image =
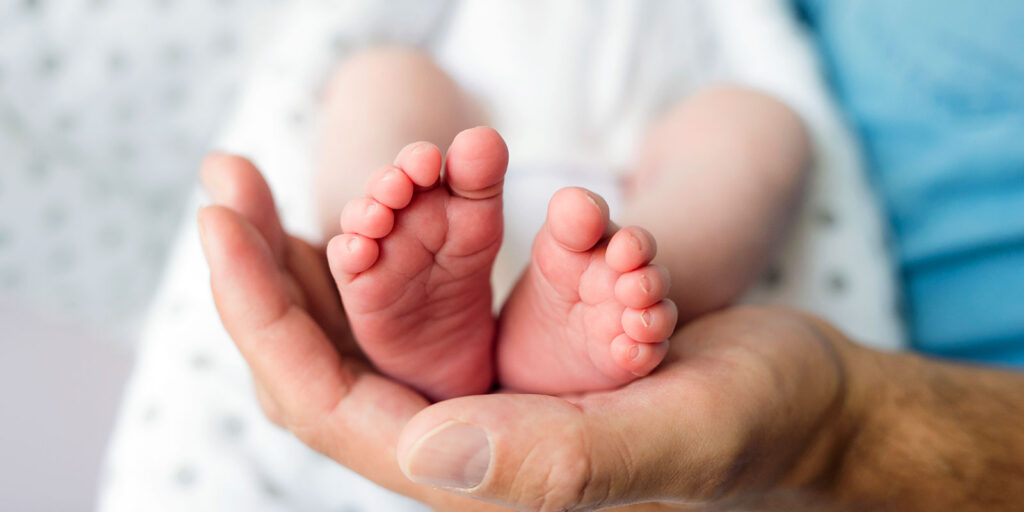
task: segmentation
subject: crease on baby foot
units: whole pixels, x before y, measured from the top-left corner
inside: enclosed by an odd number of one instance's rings
[[[483,200],[492,199],[501,195],[503,190],[504,182],[504,177],[499,182],[479,190],[460,190],[452,186],[446,179],[445,184],[448,191],[455,197],[471,200]]]

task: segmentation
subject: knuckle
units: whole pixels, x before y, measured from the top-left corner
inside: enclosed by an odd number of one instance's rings
[[[586,432],[579,424],[559,438],[559,445],[541,447],[537,455],[546,458],[547,471],[534,481],[532,499],[526,502],[531,510],[548,511],[586,511],[601,508],[607,503],[609,495],[608,487],[601,484],[602,480],[595,477],[590,442]]]

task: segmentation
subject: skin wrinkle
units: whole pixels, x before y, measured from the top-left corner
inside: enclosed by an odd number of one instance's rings
[[[579,311],[586,305],[579,299],[578,294],[573,298],[567,299],[558,296],[550,279],[545,276],[540,265],[533,265],[522,279],[529,280],[541,280],[540,285],[549,291],[542,295],[548,299],[555,298],[564,303],[570,310],[565,313],[555,313],[560,318],[564,316],[568,321],[564,322],[547,322],[568,331],[570,325],[585,325],[585,321],[581,319]],[[542,305],[549,304],[550,300],[541,300],[536,298],[527,302],[527,306],[533,309],[532,317],[538,318],[549,316],[552,312],[546,309],[539,309]],[[535,293],[542,293],[537,284],[520,283],[516,286],[526,286]],[[569,334],[563,334],[561,339],[569,339]],[[557,352],[560,357],[566,356],[561,352]],[[535,275],[534,272],[539,272],[540,276]],[[588,354],[590,344],[587,344]],[[574,361],[565,361],[569,363]]]
[[[532,257],[531,268],[535,268],[541,275],[545,284],[550,292],[549,296],[553,297],[557,297],[567,302],[579,302],[582,300],[580,296],[578,284],[575,292],[575,296],[567,299],[559,296],[553,284],[554,280],[552,275],[545,271],[544,265],[536,261],[537,257]],[[551,243],[558,245],[546,224],[542,228],[547,232],[546,235],[549,239],[547,243]],[[586,269],[577,274],[572,275],[572,279],[579,282]],[[537,249],[535,248],[530,251],[532,255]],[[559,246],[558,250],[566,250]]]
[[[568,321],[563,323],[559,322],[548,322],[554,325],[558,325],[567,331],[570,325],[579,325],[584,327],[583,331],[587,332],[585,328],[590,323],[580,317],[580,311],[590,312],[588,306],[596,306],[600,304],[587,304],[581,297],[579,285],[574,298],[564,301],[571,303],[569,312],[564,315]],[[552,279],[548,278],[541,265],[535,265],[536,269],[541,273],[543,285],[550,292],[543,295],[549,298],[559,298],[552,283]],[[585,339],[584,343],[586,352],[591,361],[595,361],[598,355],[593,353],[594,345]],[[588,262],[587,266],[576,280],[578,282],[582,281],[582,276],[598,261],[596,256],[592,255]],[[549,301],[535,299],[529,302],[530,306],[535,308]],[[536,314],[545,316],[551,313],[549,311],[535,310]],[[569,334],[563,334],[561,339],[570,339]],[[531,277],[528,271],[526,279],[536,279],[535,275]],[[566,361],[564,366],[571,367],[572,361]],[[529,286],[537,293],[536,286]]]
[[[444,256],[453,260],[460,259],[466,259],[475,257],[486,252],[495,250],[495,245],[501,244],[502,238],[499,230],[499,236],[497,236],[496,240],[487,244],[484,248],[462,255],[457,255],[445,254]],[[448,269],[448,267],[435,258],[436,265],[442,267],[448,272],[454,274]]]
[[[583,458],[586,468],[583,472],[584,477],[580,487],[580,491],[577,495],[576,499],[573,504],[574,507],[579,507],[584,501],[586,492],[594,492],[596,477],[594,466],[591,461],[595,460],[594,451],[594,446],[588,434],[587,429],[579,429],[581,446],[584,454],[588,454]],[[587,501],[594,503],[597,508],[602,507],[609,503],[611,496],[611,489],[609,483],[604,483],[604,485],[597,486],[598,491],[602,491],[597,497],[591,498]],[[629,465],[619,465],[620,468],[629,468]]]
[[[805,449],[796,455],[794,466],[788,470],[791,474],[800,471],[799,462],[810,458],[809,454],[825,441],[821,439],[839,431],[838,442],[833,442],[841,447],[850,439],[856,436],[856,432],[843,432],[851,422],[842,418],[842,412],[849,410],[849,379],[850,371],[827,331],[822,330],[814,317],[804,317],[809,320],[807,327],[834,365],[836,369],[838,387],[834,399],[808,434],[810,441],[806,443]],[[818,471],[818,476],[805,484],[814,489],[827,489],[833,484],[836,474],[845,465],[846,450],[833,450],[833,454],[826,458],[827,462],[824,468]],[[829,420],[834,418],[840,418],[838,427]]]
[[[409,276],[407,280],[408,286],[403,289],[403,293],[394,300],[389,301],[379,308],[369,309],[364,309],[357,312],[363,315],[371,315],[379,313],[383,310],[387,309],[394,304],[403,300],[411,293],[417,290],[421,291],[426,289],[429,277],[421,279],[420,277],[430,268],[424,268]],[[406,314],[412,314],[416,311],[410,311]],[[418,289],[413,287],[418,285]],[[398,274],[404,277],[404,274]]]
[[[612,504],[613,499],[615,495],[623,495],[626,489],[643,489],[648,483],[641,481],[642,475],[636,462],[642,458],[634,456],[632,448],[634,444],[627,439],[622,438],[619,432],[614,430],[605,430],[606,442],[610,436],[614,450],[610,450],[615,456],[613,466],[617,470],[605,473],[619,477],[622,481],[623,488],[618,489],[618,493],[613,493],[613,482],[604,482],[598,487],[599,495],[590,499],[598,508]],[[587,485],[584,489],[592,490],[592,483],[596,478],[592,468],[588,476]],[[584,435],[588,448],[586,453],[593,453],[593,447],[589,443],[589,439]],[[609,450],[605,442],[605,453]]]
[[[340,452],[326,448],[321,432],[330,431],[325,425],[332,423],[331,419],[334,415],[345,403],[355,379],[350,375],[345,378],[344,387],[339,389],[340,397],[326,413],[314,415],[314,421],[307,422],[309,418],[298,418],[286,408],[281,409],[282,414],[281,420],[284,428],[319,452],[329,454],[335,454]],[[343,373],[347,373],[352,368],[343,368]],[[352,365],[342,365],[343,367]],[[330,434],[326,438],[331,438]]]
[[[540,447],[540,443],[537,443],[527,452],[522,462],[517,469],[509,490],[509,495],[514,496],[524,496],[528,495],[528,491],[533,490],[529,478],[537,476],[527,474],[522,470],[525,468],[533,468],[538,466],[531,464],[531,461]],[[551,470],[550,466],[541,465],[540,467],[547,467],[547,472],[544,477],[546,480]],[[544,498],[542,496],[537,496],[538,501]],[[540,510],[540,506],[535,506],[534,509]]]
[[[571,510],[572,503],[578,503],[588,489],[586,485],[591,476],[589,452],[586,446],[584,428],[571,428],[573,435],[568,444],[569,451],[565,456],[557,458],[557,462],[553,465],[545,481],[545,487],[550,490],[545,494],[554,497],[554,502],[559,504],[557,510]],[[567,481],[562,481],[565,477],[561,475],[569,475]],[[552,498],[544,498],[550,502]]]
[[[351,396],[351,391],[356,379],[355,375],[365,370],[365,366],[360,364],[350,364],[340,363],[341,371],[340,373],[343,377],[343,385],[338,391],[339,395],[337,400],[329,412],[320,416],[319,420],[307,426],[301,423],[296,423],[285,418],[286,428],[300,439],[320,440],[318,433],[325,431],[324,425],[333,423],[333,418],[339,416],[342,409],[347,404],[346,400]],[[325,450],[320,453],[340,453],[335,450]]]

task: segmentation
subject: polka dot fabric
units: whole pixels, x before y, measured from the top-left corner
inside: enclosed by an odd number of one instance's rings
[[[241,48],[249,45],[274,0],[256,0],[244,2],[195,0],[0,0],[0,286],[0,293],[33,308],[73,317],[128,337],[137,325],[135,321],[151,297],[199,161],[232,101],[245,64]]]

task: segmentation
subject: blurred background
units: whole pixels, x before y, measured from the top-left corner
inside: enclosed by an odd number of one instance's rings
[[[102,475],[101,459],[132,358],[132,341],[154,289],[201,158],[230,108],[246,64],[243,50],[257,44],[273,0],[0,0],[0,511],[90,510]]]

